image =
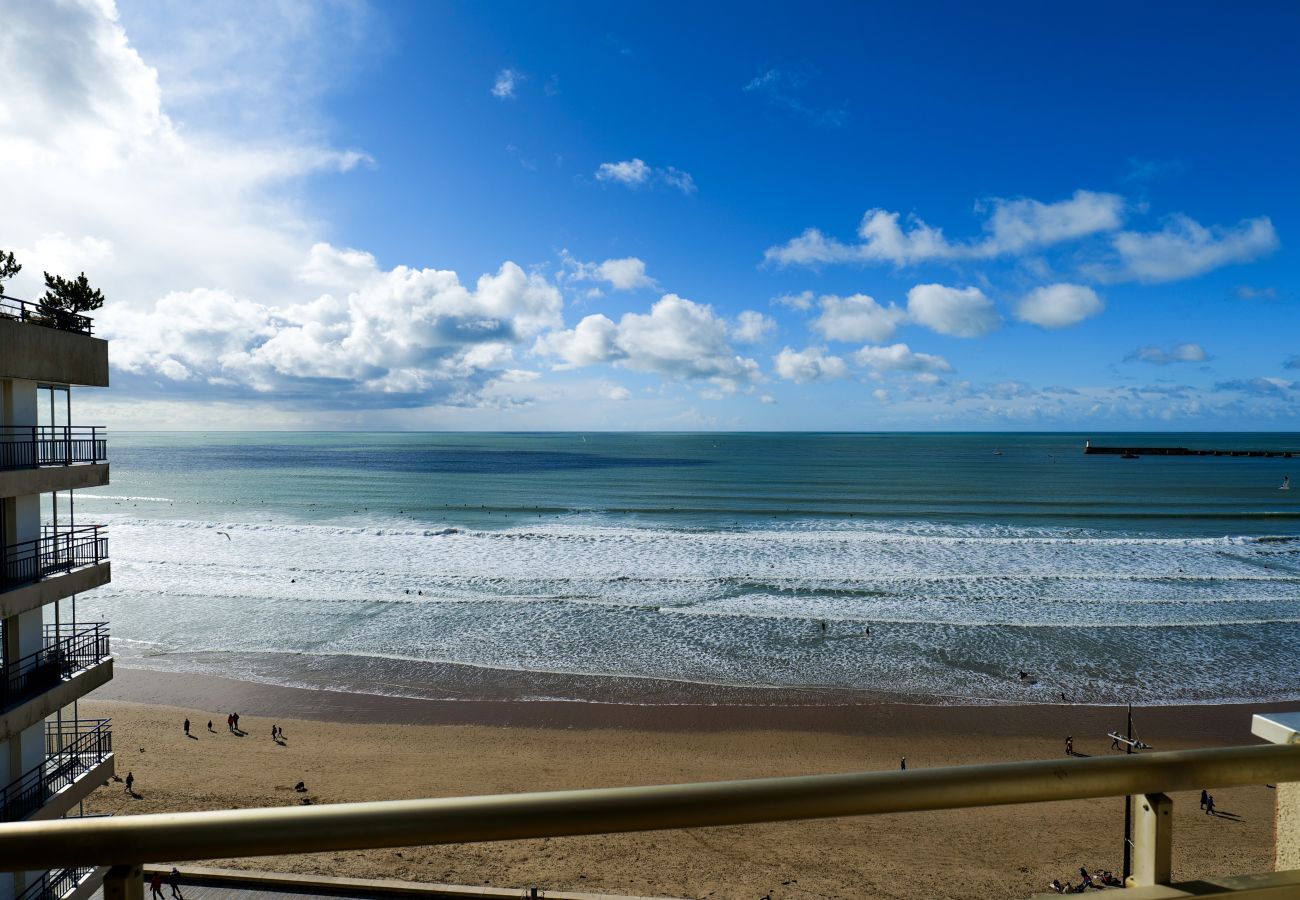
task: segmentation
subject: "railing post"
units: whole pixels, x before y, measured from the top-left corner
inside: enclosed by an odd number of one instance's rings
[[[1277,872],[1300,868],[1300,782],[1278,782],[1276,787],[1275,844],[1274,867]],[[1275,744],[1300,744],[1300,712],[1255,714],[1252,723],[1252,733],[1256,736]]]
[[[129,865],[115,865],[110,868],[104,879],[103,886],[103,894],[104,900],[144,900],[143,868],[139,863]]]
[[[1134,811],[1133,834],[1133,872],[1126,885],[1134,887],[1169,884],[1171,880],[1172,834],[1172,800],[1164,793],[1136,795],[1131,799]]]

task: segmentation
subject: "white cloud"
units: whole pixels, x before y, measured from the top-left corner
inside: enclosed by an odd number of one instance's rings
[[[732,328],[732,334],[735,339],[743,343],[756,343],[761,341],[776,328],[776,321],[760,312],[749,310],[745,310],[738,314],[736,325]]]
[[[774,367],[778,376],[786,380],[802,383],[833,380],[845,377],[848,373],[848,367],[841,357],[826,354],[824,348],[810,347],[797,351],[785,346],[774,359]]]
[[[646,274],[646,263],[637,257],[628,257],[605,260],[599,263],[579,261],[566,250],[561,250],[562,263],[566,271],[565,278],[575,281],[605,282],[617,290],[629,291],[641,288],[657,288],[657,283]]]
[[[630,400],[632,396],[631,391],[626,387],[619,385],[610,385],[605,388],[602,395],[607,399],[620,402]]]
[[[831,340],[850,342],[872,341],[881,342],[889,339],[898,327],[906,318],[906,313],[893,303],[883,306],[870,296],[863,294],[856,294],[846,297],[827,295],[820,299],[821,313],[812,323],[812,327]]]
[[[967,338],[979,337],[999,327],[1000,320],[993,302],[976,287],[955,288],[937,284],[919,284],[908,291],[907,314],[911,320],[942,334]]]
[[[810,289],[798,293],[781,295],[771,299],[770,305],[782,306],[799,311],[808,311],[813,304],[814,294]]]
[[[1161,365],[1183,362],[1203,362],[1209,359],[1208,354],[1199,343],[1181,343],[1166,349],[1155,346],[1142,347],[1130,354],[1126,361],[1138,361]]]
[[[637,186],[645,184],[650,178],[652,170],[644,161],[638,158],[612,163],[602,163],[598,168],[595,176],[598,181],[612,181],[631,186]]]
[[[1148,233],[1122,232],[1114,237],[1114,247],[1121,261],[1120,269],[1099,273],[1110,279],[1160,282],[1190,278],[1226,265],[1248,262],[1272,253],[1281,245],[1270,219],[1264,216],[1241,221],[1236,227],[1204,226],[1184,215],[1176,215],[1169,218],[1161,231]]]
[[[984,225],[985,237],[957,242],[948,241],[942,230],[914,217],[906,230],[899,225],[900,213],[879,209],[868,210],[858,227],[859,244],[846,244],[812,227],[787,243],[769,248],[765,253],[765,261],[781,265],[855,262],[859,263],[886,262],[899,266],[935,260],[987,259],[1017,253],[1118,228],[1123,221],[1124,199],[1118,195],[1080,190],[1066,200],[1047,204],[1033,199],[995,199],[984,205],[992,210]]]
[[[597,181],[608,183],[612,182],[635,188],[658,183],[680,190],[684,194],[690,195],[696,191],[696,185],[691,175],[672,166],[661,168],[653,168],[638,157],[629,160],[601,163],[596,171],[595,176]]]
[[[858,364],[880,371],[943,372],[951,371],[952,367],[948,361],[941,356],[914,352],[904,343],[896,343],[888,346],[866,346],[857,351],[853,357]]]
[[[384,405],[419,405],[431,402],[471,404],[484,386],[497,379],[519,382],[527,374],[511,367],[514,347],[561,323],[562,298],[556,286],[510,262],[466,288],[454,272],[400,266],[384,272],[368,254],[317,244],[301,271],[304,282],[319,283],[332,273],[337,291],[298,305],[270,306],[209,288],[169,293],[147,311],[111,306],[98,318],[101,332],[113,342],[114,364],[119,370],[139,376],[202,382],[218,393],[274,394],[291,400],[327,382],[331,390],[318,392],[319,401]]]
[[[574,329],[550,332],[536,342],[536,352],[557,356],[563,361],[558,368],[573,368],[602,363],[609,363],[640,371],[653,372],[674,379],[707,381],[722,392],[729,393],[762,380],[757,363],[736,354],[728,343],[726,322],[707,305],[696,303],[673,294],[666,294],[652,306],[649,314],[625,313],[617,324],[604,315],[586,316]]]
[[[499,99],[515,99],[517,85],[525,79],[524,74],[512,68],[507,68],[499,71],[495,79],[491,92],[493,96]]]
[[[1050,329],[1056,329],[1068,327],[1101,313],[1106,305],[1093,289],[1080,285],[1065,283],[1058,283],[1037,288],[1024,297],[1017,306],[1017,318]]]

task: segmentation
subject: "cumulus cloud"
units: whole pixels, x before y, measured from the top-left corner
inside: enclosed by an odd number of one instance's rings
[[[491,92],[493,96],[499,99],[512,99],[516,97],[516,88],[525,78],[524,74],[512,68],[506,68],[499,71],[495,79]]]
[[[937,284],[919,284],[908,291],[907,314],[911,320],[942,334],[966,338],[980,337],[996,329],[1000,323],[1000,318],[992,301],[977,287],[955,288]]]
[[[812,227],[784,244],[767,249],[764,260],[777,265],[814,265],[832,263],[889,263],[900,266],[929,261],[988,259],[1030,250],[1119,228],[1123,220],[1124,200],[1120,195],[1080,190],[1066,200],[1048,203],[1032,199],[995,199],[981,206],[991,211],[984,224],[984,237],[952,242],[941,231],[914,217],[905,230],[900,224],[900,213],[879,209],[868,210],[858,228],[859,243],[846,244]]]
[[[762,380],[757,363],[734,352],[729,343],[727,323],[706,304],[698,304],[674,294],[667,294],[654,304],[648,314],[625,313],[617,323],[601,314],[587,316],[573,329],[552,331],[538,339],[535,348],[538,353],[560,357],[559,368],[575,368],[607,363],[640,371],[654,372],[673,379],[706,381],[727,394]]]
[[[906,313],[892,302],[886,307],[867,294],[856,294],[846,297],[827,295],[820,298],[821,313],[812,323],[812,327],[829,340],[848,342],[882,342],[891,338],[896,329],[906,318]]]
[[[770,305],[781,306],[800,311],[807,311],[813,306],[814,294],[811,290],[805,290],[801,292],[781,295],[771,298]]]
[[[776,321],[760,312],[749,310],[745,310],[738,314],[736,325],[732,328],[732,333],[735,339],[743,343],[756,343],[761,341],[776,328]]]
[[[566,270],[565,279],[576,281],[603,282],[618,290],[630,291],[642,288],[657,288],[657,282],[646,274],[646,262],[636,257],[629,257],[609,259],[599,263],[579,261],[564,249],[561,253],[562,264]]]
[[[1017,318],[1050,329],[1058,329],[1072,326],[1086,319],[1100,314],[1106,305],[1092,288],[1076,284],[1058,283],[1040,287],[1032,291],[1019,302],[1016,312]]]
[[[948,372],[952,370],[950,363],[941,356],[914,352],[904,343],[897,343],[887,346],[866,346],[857,351],[853,356],[854,361],[861,365],[880,371],[937,372]]]
[[[696,191],[696,185],[691,175],[672,166],[661,168],[652,167],[639,158],[634,158],[629,160],[601,163],[595,174],[596,181],[607,183],[616,183],[635,188],[660,184],[680,190],[684,194],[690,195]]]
[[[619,385],[607,385],[602,392],[605,398],[609,400],[621,402],[630,400],[632,396],[631,391],[626,387]]]
[[[497,379],[520,381],[519,371],[512,368],[514,347],[561,323],[562,298],[556,286],[508,261],[495,274],[483,275],[471,289],[452,271],[404,267],[381,271],[371,255],[317,243],[300,272],[304,283],[332,282],[336,289],[301,304],[271,306],[210,288],[168,293],[146,312],[122,307],[106,309],[99,319],[102,333],[113,342],[115,366],[132,375],[205,383],[215,394],[271,394],[281,398],[395,406],[473,402],[481,388]]]
[[[833,380],[845,377],[848,373],[848,367],[841,357],[826,354],[825,348],[810,347],[797,351],[785,346],[774,359],[775,372],[780,378],[798,383],[804,383]]]
[[[1125,361],[1135,361],[1161,365],[1184,362],[1203,362],[1209,359],[1208,354],[1199,343],[1180,343],[1167,349],[1156,346],[1145,346],[1134,351],[1127,357]]]
[[[1097,273],[1110,280],[1134,280],[1146,282],[1165,282],[1193,277],[1227,265],[1249,262],[1274,252],[1281,245],[1270,219],[1265,216],[1244,220],[1234,227],[1212,226],[1206,227],[1185,215],[1170,216],[1161,231],[1146,233],[1126,231],[1114,236],[1114,248],[1119,258],[1119,267]]]

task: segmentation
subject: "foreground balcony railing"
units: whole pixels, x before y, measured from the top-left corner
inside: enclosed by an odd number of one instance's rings
[[[35,653],[0,666],[0,711],[7,710],[38,696],[66,679],[99,663],[109,655],[109,631],[107,623],[90,623],[71,626],[45,626],[44,647]]]
[[[39,878],[31,883],[20,893],[15,896],[14,900],[61,900],[96,871],[98,867],[90,866],[54,870],[43,873]]]
[[[40,539],[8,545],[2,549],[3,558],[0,562],[0,591],[7,590],[76,568],[101,562],[108,558],[106,529],[101,526],[83,526],[66,529],[57,529],[51,526],[43,526]]]
[[[39,305],[0,294],[0,319],[17,320],[87,335],[93,335],[93,323],[89,317],[61,311],[44,309]]]
[[[0,470],[10,470],[107,462],[106,430],[98,426],[0,426]]]
[[[1135,885],[1168,882],[1170,845],[1169,799],[1161,793],[1300,780],[1300,745],[1273,745],[928,769],[542,793],[131,816],[94,821],[63,820],[0,825],[0,872],[64,866],[110,865],[105,896],[142,897],[141,862],[214,859],[631,832],[1137,795],[1133,840]]]
[[[46,724],[46,757],[42,764],[33,768],[0,790],[0,822],[12,822],[25,818],[40,809],[50,797],[71,785],[106,759],[112,752],[109,719],[83,719]],[[43,868],[40,864],[16,867],[22,869]],[[83,860],[68,864],[73,867],[84,865]]]

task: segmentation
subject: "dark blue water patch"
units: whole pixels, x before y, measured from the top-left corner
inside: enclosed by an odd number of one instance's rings
[[[126,447],[115,450],[114,462],[124,467],[201,471],[212,470],[321,469],[410,473],[498,475],[552,473],[587,470],[696,467],[710,465],[712,460],[675,457],[619,456],[595,453],[540,450],[509,450],[474,448],[446,448],[368,449],[249,444],[236,446],[180,447],[168,448],[165,460],[155,451]]]

